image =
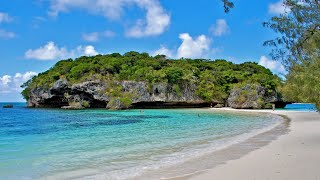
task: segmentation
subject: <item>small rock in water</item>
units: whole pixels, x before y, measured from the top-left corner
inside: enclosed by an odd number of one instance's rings
[[[70,110],[80,110],[85,108],[81,106],[64,106],[62,107],[61,108],[61,109]]]
[[[225,106],[222,104],[218,104],[213,107],[215,108],[223,108]]]
[[[13,105],[11,104],[6,104],[8,105],[4,105],[3,108],[13,108]]]

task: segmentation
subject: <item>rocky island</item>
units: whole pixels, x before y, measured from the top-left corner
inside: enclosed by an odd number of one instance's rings
[[[207,107],[211,106],[221,107],[225,106],[240,109],[256,109],[271,108],[273,102],[278,107],[282,107],[286,105],[277,89],[281,84],[280,78],[264,67],[252,62],[248,62],[240,64],[234,64],[225,60],[187,59],[168,59],[163,55],[158,55],[153,57],[146,53],[129,52],[122,55],[117,53],[87,57],[83,56],[74,60],[70,59],[60,61],[48,71],[41,73],[30,80],[23,85],[24,89],[22,94],[27,101],[27,107],[42,107],[72,109],[95,108],[121,109],[134,108],[165,108],[188,107]]]

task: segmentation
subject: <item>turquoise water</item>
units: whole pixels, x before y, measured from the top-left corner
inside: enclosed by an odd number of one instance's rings
[[[160,168],[173,166],[204,154],[209,153],[226,146],[246,139],[278,123],[279,119],[274,116],[263,114],[253,114],[228,112],[220,113],[205,109],[146,110],[142,112],[138,110],[117,111],[97,110],[90,110],[68,111],[56,109],[31,109],[25,108],[24,104],[15,104],[13,109],[0,108],[0,179],[35,179],[50,178],[54,179],[69,178],[89,178],[104,177],[108,179],[127,179],[140,176],[145,172],[155,171]]]
[[[313,112],[316,111],[316,106],[313,104],[307,104],[299,103],[295,103],[293,104],[289,104],[284,108],[279,110],[299,111],[306,111],[311,112],[309,111]]]

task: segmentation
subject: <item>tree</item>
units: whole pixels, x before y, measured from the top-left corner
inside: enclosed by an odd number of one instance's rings
[[[224,9],[225,13],[227,13],[231,10],[230,9],[234,7],[234,3],[228,0],[222,0],[222,1],[224,5]]]
[[[282,61],[283,65],[287,68],[288,72],[284,86],[282,88],[283,95],[288,101],[310,102],[315,103],[319,109],[320,105],[320,65],[320,4],[319,0],[285,0],[284,4],[287,8],[287,12],[278,16],[273,17],[270,22],[263,23],[264,26],[272,29],[276,32],[280,34],[280,36],[273,40],[266,41],[264,45],[275,47],[274,48],[271,53],[273,59]]]
[[[314,40],[319,38],[320,24],[320,4],[319,0],[285,0],[283,5],[287,7],[287,12],[274,17],[268,22],[263,23],[264,26],[272,29],[276,32],[280,34],[280,36],[273,40],[266,41],[264,44],[266,46],[270,46],[274,47],[271,54],[272,58],[276,60],[281,60],[286,67],[289,68],[293,66],[294,64],[303,62],[305,60],[310,59],[310,55],[316,51],[317,51],[319,56],[319,46],[315,47],[320,43]],[[310,45],[311,40],[315,42],[312,42],[318,44],[312,47]]]

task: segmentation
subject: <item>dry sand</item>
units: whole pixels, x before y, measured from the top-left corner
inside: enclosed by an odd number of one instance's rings
[[[313,112],[298,112],[261,110],[261,112],[268,112],[281,115],[284,115],[291,119],[289,133],[281,136],[266,146],[251,152],[237,160],[231,160],[224,164],[214,167],[214,168],[199,174],[184,178],[182,179],[203,180],[320,180],[320,117],[319,113]],[[221,110],[233,110],[225,108]]]

